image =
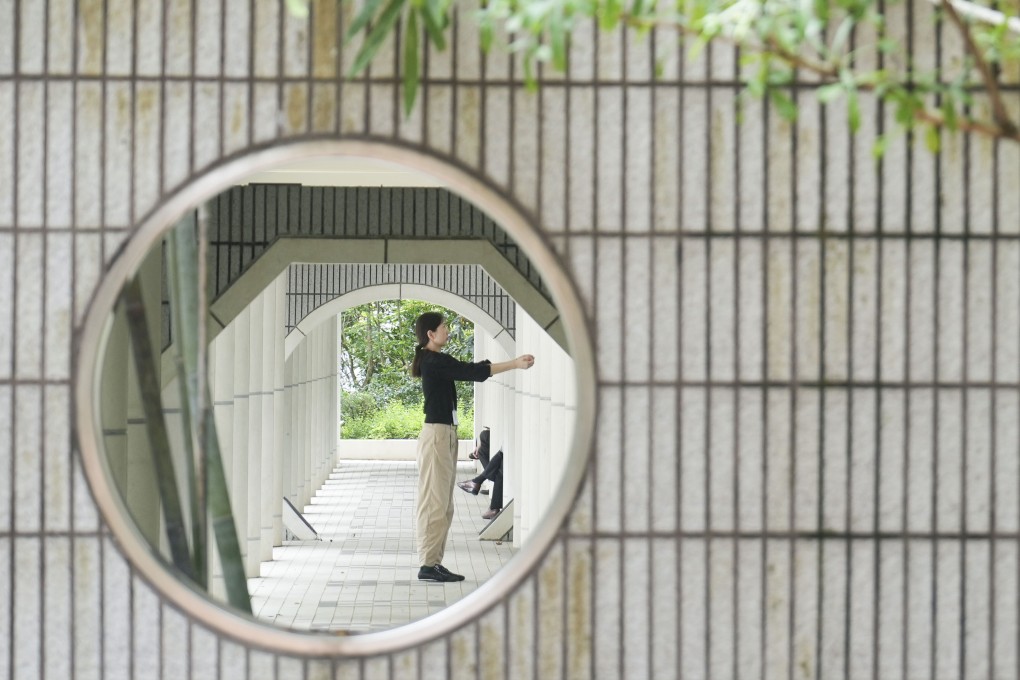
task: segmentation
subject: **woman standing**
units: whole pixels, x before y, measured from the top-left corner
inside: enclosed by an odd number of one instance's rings
[[[455,380],[482,382],[492,375],[515,369],[529,369],[534,363],[533,355],[523,355],[512,360],[495,364],[488,361],[473,363],[460,361],[442,352],[449,338],[449,331],[442,314],[427,311],[417,319],[415,325],[417,344],[411,374],[422,379],[425,420],[417,445],[417,459],[419,475],[416,523],[420,567],[418,580],[447,582],[464,580],[463,576],[450,572],[441,563],[454,513],[453,496],[457,456],[456,408],[457,404]]]

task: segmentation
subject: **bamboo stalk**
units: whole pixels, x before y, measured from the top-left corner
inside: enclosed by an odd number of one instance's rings
[[[191,535],[192,557],[196,574],[196,582],[203,588],[207,587],[208,570],[207,566],[208,544],[205,506],[199,490],[199,477],[197,472],[202,466],[196,463],[196,456],[202,450],[202,440],[199,426],[201,421],[199,406],[198,334],[197,329],[199,314],[195,265],[196,255],[193,214],[189,213],[170,233],[168,253],[168,277],[171,291],[170,298],[175,341],[172,346],[172,354],[177,368],[185,446],[186,474],[188,481],[191,512]]]
[[[191,560],[172,460],[169,440],[161,407],[162,403],[155,357],[149,336],[141,285],[137,278],[132,278],[125,284],[122,294],[136,367],[152,457],[154,463],[171,556],[174,566],[189,578],[195,581],[194,566]]]

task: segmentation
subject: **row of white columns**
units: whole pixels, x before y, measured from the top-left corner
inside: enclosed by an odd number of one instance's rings
[[[284,418],[284,344],[283,325],[285,282],[281,277],[271,284],[222,331],[210,345],[209,360],[216,426],[246,575],[258,576],[260,561],[271,559],[273,546],[282,543],[282,524],[279,503],[281,485],[277,461],[287,424]],[[217,594],[222,584],[222,577],[214,564],[212,591]]]
[[[513,538],[515,547],[520,547],[544,515],[559,491],[559,484],[566,467],[576,414],[575,363],[547,332],[518,306],[514,355],[533,354],[536,359],[535,365],[527,371],[514,370],[499,374],[476,386],[475,421],[476,434],[489,425],[491,454],[504,451],[504,507],[513,498],[514,525]],[[476,326],[475,353],[477,359],[489,358],[494,363],[512,358],[499,343]]]
[[[286,276],[279,277],[225,328],[210,345],[210,361],[217,427],[246,576],[258,577],[260,562],[272,560],[272,547],[283,544],[282,503],[285,496],[298,508],[302,508],[328,476],[337,451],[337,382],[336,353],[338,328],[335,320],[321,324],[287,357],[285,353],[285,310]],[[214,595],[222,595],[222,577],[215,562],[211,589]]]
[[[289,428],[283,450],[283,494],[298,508],[309,505],[314,494],[325,482],[333,468],[336,459],[339,415],[337,358],[339,342],[339,324],[336,316],[318,326],[297,346],[285,364],[286,398]]]

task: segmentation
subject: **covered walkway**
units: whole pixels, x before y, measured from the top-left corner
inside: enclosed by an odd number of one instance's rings
[[[442,584],[417,581],[418,564],[414,538],[414,519],[417,472],[414,461],[362,461],[342,460],[303,511],[307,520],[319,533],[321,541],[285,541],[273,550],[273,561],[261,563],[261,577],[248,579],[254,613],[259,619],[294,629],[363,632],[392,628],[437,612],[478,588],[515,554],[512,542],[480,541],[477,534],[487,523],[480,515],[488,505],[488,496],[473,496],[455,489],[456,510],[444,564],[466,578],[463,582]],[[475,463],[459,463],[457,480],[473,476]]]

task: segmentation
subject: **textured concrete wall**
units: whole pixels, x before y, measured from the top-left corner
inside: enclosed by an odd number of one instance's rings
[[[849,136],[840,109],[819,110],[800,84],[801,117],[793,126],[754,101],[736,121],[738,55],[722,46],[694,65],[672,57],[653,81],[654,52],[673,38],[576,33],[569,74],[547,74],[537,95],[523,90],[520,65],[500,52],[482,58],[474,31],[460,27],[447,54],[429,54],[420,104],[408,120],[401,117],[397,51],[388,44],[366,79],[346,80],[352,49],[331,50],[352,16],[315,3],[313,25],[268,2],[8,2],[0,12],[0,466],[0,677],[531,678],[617,677],[918,678],[1018,677],[1020,575],[1020,152],[976,138],[948,138],[938,159],[897,137],[880,165],[869,154],[875,131],[890,127],[892,112],[865,99],[861,133]],[[600,413],[588,477],[570,519],[533,576],[474,624],[409,651],[358,660],[290,658],[217,637],[164,601],[128,566],[97,514],[72,443],[73,336],[101,276],[134,226],[177,188],[222,159],[281,141],[338,136],[393,140],[472,172],[532,216],[578,286],[596,338]],[[926,2],[892,6],[892,30],[912,36],[918,62],[932,65],[961,51],[953,35],[933,36]],[[1020,93],[1011,85],[1007,105],[1020,110]]]

